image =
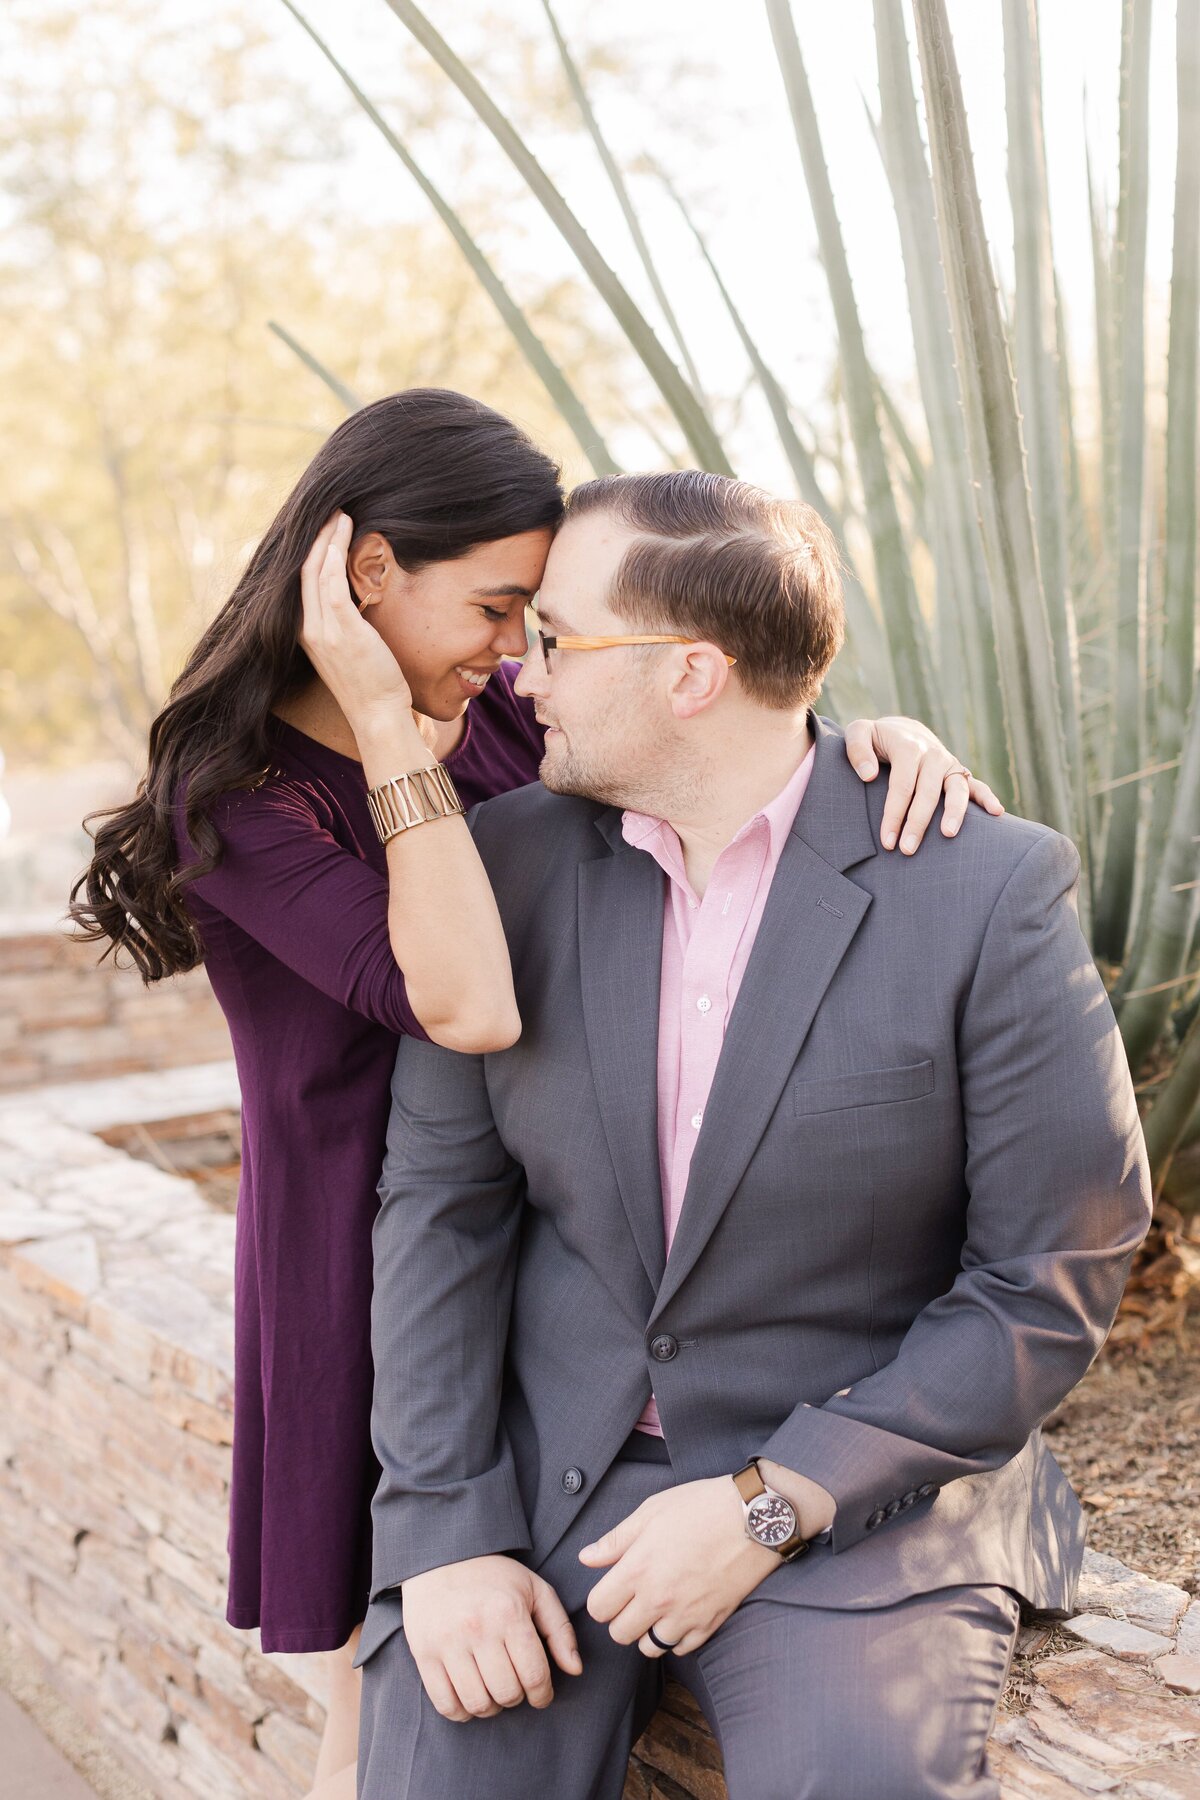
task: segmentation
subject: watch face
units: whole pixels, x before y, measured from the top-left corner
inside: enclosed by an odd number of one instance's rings
[[[759,1542],[768,1547],[775,1548],[784,1543],[797,1531],[797,1518],[792,1505],[780,1496],[769,1494],[761,1496],[750,1505],[748,1516],[748,1526],[751,1534]]]

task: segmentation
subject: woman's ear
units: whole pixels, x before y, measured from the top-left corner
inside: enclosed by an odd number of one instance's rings
[[[383,598],[383,591],[390,569],[394,567],[394,558],[386,540],[379,532],[370,532],[354,542],[348,556],[347,571],[352,591],[360,610],[377,603]]]

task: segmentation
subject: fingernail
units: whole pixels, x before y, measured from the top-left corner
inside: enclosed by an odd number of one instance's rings
[[[895,832],[888,830],[883,833],[882,841],[886,849],[890,849],[894,847],[896,841]]]
[[[902,842],[902,851],[910,853],[917,848],[917,839],[912,834],[905,836]]]

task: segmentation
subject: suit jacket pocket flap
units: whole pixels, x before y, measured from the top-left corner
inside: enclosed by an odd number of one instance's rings
[[[918,1098],[934,1090],[934,1064],[931,1059],[911,1065],[849,1073],[842,1075],[794,1082],[791,1089],[793,1111],[800,1115]]]

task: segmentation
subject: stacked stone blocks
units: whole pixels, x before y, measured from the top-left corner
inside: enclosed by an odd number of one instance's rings
[[[230,1055],[227,1027],[202,970],[147,988],[132,971],[115,968],[111,958],[100,964],[96,945],[76,941],[58,929],[6,929],[0,926],[0,1092],[226,1058]]]

